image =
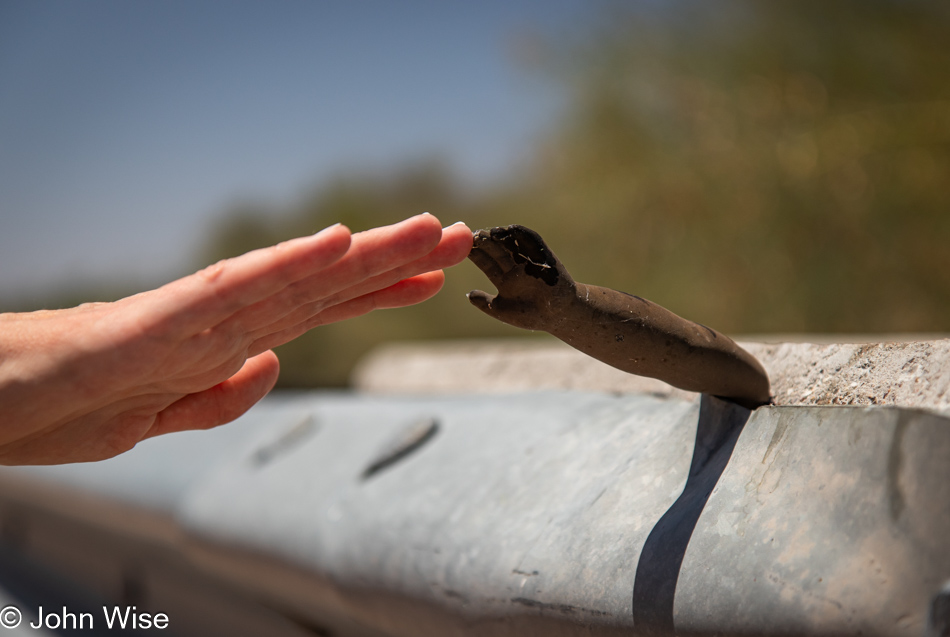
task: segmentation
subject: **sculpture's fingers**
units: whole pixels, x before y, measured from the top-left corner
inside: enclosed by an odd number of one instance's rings
[[[489,279],[497,287],[501,282],[505,273],[494,258],[484,250],[478,247],[473,247],[469,253],[468,257]]]
[[[512,254],[515,261],[526,259],[534,263],[554,266],[556,259],[539,234],[531,229],[518,225],[511,225],[503,228],[492,228],[491,233],[491,238],[502,244],[504,248]]]
[[[473,247],[470,257],[497,286],[502,276],[514,270],[518,265],[512,257],[511,253],[507,250],[493,238],[489,230],[478,230],[473,235]]]
[[[552,286],[565,281],[572,281],[570,275],[536,231],[519,225],[511,225],[506,227],[498,227],[491,229],[490,235],[493,242],[508,252],[513,262],[523,266],[527,274]]]

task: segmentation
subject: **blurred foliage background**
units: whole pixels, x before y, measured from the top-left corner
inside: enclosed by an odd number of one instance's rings
[[[533,40],[522,44],[527,73],[542,74],[569,92],[569,107],[506,182],[478,189],[462,185],[438,159],[384,173],[343,175],[286,210],[247,203],[228,211],[195,267],[342,221],[355,232],[429,210],[447,224],[461,219],[474,228],[521,223],[537,230],[580,280],[643,295],[686,317],[731,333],[847,332],[862,333],[947,331],[950,324],[950,36],[950,4],[918,1],[726,0],[718,2],[677,2],[673,10],[629,12],[619,6],[607,7],[597,27],[557,41]],[[383,312],[316,330],[280,349],[283,387],[344,385],[354,361],[380,341],[526,335],[485,317],[468,305],[463,293],[490,285],[470,263],[451,269],[443,293],[421,306]]]

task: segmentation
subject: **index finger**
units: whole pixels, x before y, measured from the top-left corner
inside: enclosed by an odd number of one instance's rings
[[[266,248],[250,252],[238,257],[221,261],[198,272],[168,284],[150,293],[150,302],[143,310],[150,326],[161,326],[161,331],[183,337],[188,337],[224,321],[238,311],[280,291],[295,282],[318,273],[341,259],[349,250],[351,236],[348,227],[336,224],[314,235],[294,239]]]

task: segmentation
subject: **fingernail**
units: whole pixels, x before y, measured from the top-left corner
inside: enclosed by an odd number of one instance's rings
[[[465,225],[465,223],[461,221],[459,221],[443,228],[443,230],[446,230],[453,227],[461,225]]]
[[[342,225],[340,222],[338,222],[317,232],[313,235],[316,236],[322,234]]]

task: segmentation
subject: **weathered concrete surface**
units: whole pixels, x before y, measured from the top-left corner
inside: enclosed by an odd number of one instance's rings
[[[119,460],[66,467],[4,470],[0,487],[0,516],[14,511],[27,531],[23,546],[57,546],[31,539],[44,534],[39,490],[22,501],[29,480],[129,503],[135,489],[153,494],[144,500],[179,531],[163,534],[160,564],[185,562],[304,626],[316,626],[335,635],[665,635],[678,634],[921,635],[932,598],[950,576],[950,419],[923,411],[881,407],[769,407],[750,412],[720,401],[556,391],[473,397],[275,396],[243,417],[235,428],[147,441]],[[138,570],[144,589],[170,578],[148,576],[148,556],[127,550],[119,566]],[[117,517],[99,524],[107,539],[110,525],[126,543],[129,535],[156,533]],[[72,496],[73,516],[101,519]],[[197,445],[204,453],[175,453]],[[84,553],[78,540],[70,553]]]
[[[940,571],[950,568],[950,419],[923,412],[888,408],[773,408],[754,415],[745,428],[727,468],[704,509],[689,543],[676,594],[677,628],[702,632],[714,630],[738,634],[758,629],[751,616],[768,616],[776,625],[793,626],[798,634],[922,634],[925,622],[918,609],[940,589]]]
[[[651,393],[688,399],[694,396],[656,380],[633,376],[584,355],[553,339],[500,341],[465,341],[427,345],[390,345],[371,353],[354,373],[354,385],[365,392],[412,393],[514,392],[541,389],[563,389],[631,393]],[[950,338],[926,341],[831,343],[763,343],[740,341],[740,345],[757,357],[768,371],[777,405],[893,405],[950,413]]]

